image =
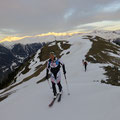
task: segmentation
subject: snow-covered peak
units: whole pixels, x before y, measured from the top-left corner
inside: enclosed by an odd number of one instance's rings
[[[63,40],[68,38],[71,36],[57,36],[49,35],[47,36],[33,36],[24,38],[20,40],[10,42],[6,41],[1,43],[0,44],[3,45],[3,46],[8,48],[11,49],[14,47],[12,46],[19,43],[24,45],[29,44],[36,43],[49,42],[56,40]]]
[[[107,40],[111,40],[111,41],[117,38],[120,38],[120,30],[114,31],[110,31],[100,30],[96,30],[92,32],[91,31],[90,35],[93,35],[101,37]]]
[[[48,42],[56,40],[65,40],[71,37],[70,35],[62,36],[63,35],[59,36],[50,35],[46,36],[42,36],[36,35],[37,36],[26,37],[20,40],[10,42],[6,41],[1,43],[0,44],[8,48],[12,49],[14,44],[18,44],[18,43],[26,45],[27,44],[37,43]],[[108,40],[113,40],[117,38],[120,38],[120,30],[114,31],[97,30],[95,30],[90,33],[77,33],[72,35],[72,37],[79,35],[87,35],[98,36]]]

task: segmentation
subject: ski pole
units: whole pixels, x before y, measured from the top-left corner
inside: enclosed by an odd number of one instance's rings
[[[49,87],[50,87],[51,90],[52,88],[52,86],[51,88],[50,83],[48,79],[47,79]]]
[[[67,88],[67,92],[69,96],[70,94],[69,89],[67,81],[66,75],[64,74],[66,84]]]

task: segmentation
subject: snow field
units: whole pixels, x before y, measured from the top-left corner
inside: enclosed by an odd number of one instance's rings
[[[65,63],[66,67],[67,75],[67,79],[69,87],[70,92],[70,96],[67,95],[67,91],[65,82],[63,74],[62,75],[62,82],[61,80],[63,87],[63,95],[60,103],[55,102],[55,103],[52,108],[49,108],[48,105],[52,99],[53,93],[52,95],[52,90],[50,89],[48,84],[47,81],[43,82],[39,84],[36,84],[36,80],[37,81],[45,76],[45,70],[37,77],[17,87],[18,91],[10,96],[6,99],[0,103],[0,112],[1,120],[43,120],[41,119],[48,120],[80,120],[78,119],[85,120],[119,120],[120,116],[119,112],[120,110],[119,104],[120,96],[120,88],[114,86],[102,84],[99,82],[94,82],[94,80],[98,80],[99,81],[106,77],[103,75],[104,71],[102,68],[99,68],[103,66],[100,64],[94,64],[88,63],[88,69],[85,73],[84,68],[82,64],[82,60],[87,53],[91,47],[92,43],[88,40],[86,39],[82,39],[82,36],[77,36],[77,35],[73,37],[69,39],[69,40],[72,45],[70,49],[70,53],[69,54],[62,57],[62,61]],[[65,50],[63,53],[66,52]]]

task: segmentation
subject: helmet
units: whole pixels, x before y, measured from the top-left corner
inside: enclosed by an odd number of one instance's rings
[[[53,52],[48,53],[51,55],[54,55],[55,57],[55,53]]]

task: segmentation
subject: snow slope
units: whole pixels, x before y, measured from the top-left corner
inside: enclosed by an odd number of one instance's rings
[[[101,68],[101,64],[94,64],[88,63],[88,69],[86,73],[82,65],[82,60],[87,53],[91,47],[92,43],[88,40],[86,39],[82,39],[82,36],[80,36],[76,35],[69,39],[69,41],[72,45],[70,49],[70,54],[67,54],[62,57],[62,61],[65,63],[66,67],[67,75],[67,79],[71,95],[69,97],[67,94],[66,84],[65,83],[64,77],[62,74],[62,79],[63,91],[64,91],[61,102],[59,103],[55,102],[54,106],[51,108],[47,107],[53,97],[52,91],[49,87],[47,81],[37,84],[36,83],[39,79],[44,77],[46,72],[45,70],[38,76],[33,78],[29,81],[22,84],[11,90],[12,91],[17,89],[16,93],[13,94],[6,99],[1,102],[0,103],[0,116],[1,120],[56,120],[80,120],[78,119],[85,120],[119,120],[120,116],[119,112],[120,110],[119,104],[120,96],[120,88],[114,86],[103,84],[99,82],[93,82],[96,80],[100,80],[104,78],[105,78],[103,69]],[[34,59],[34,63],[31,62],[31,63],[30,67],[33,69],[26,74],[30,74],[30,72],[34,72],[36,70],[34,69],[36,65],[40,64],[40,63],[37,58],[37,56],[40,51],[39,50]],[[65,54],[68,51],[64,51]],[[37,61],[37,62],[35,65],[35,61]]]

